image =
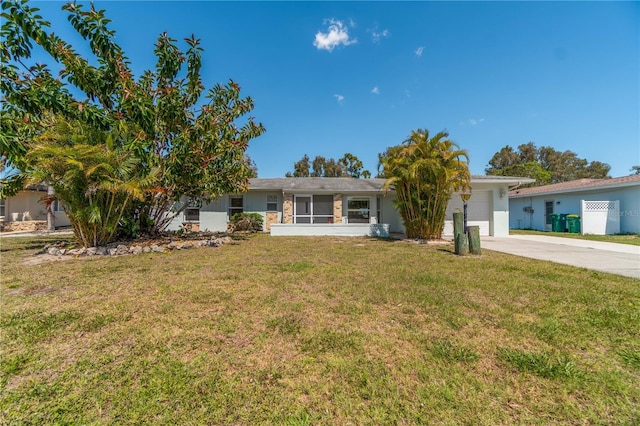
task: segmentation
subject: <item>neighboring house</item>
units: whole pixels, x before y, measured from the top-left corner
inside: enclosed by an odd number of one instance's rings
[[[6,199],[0,199],[0,223],[4,231],[19,230],[27,230],[46,229],[46,225],[47,215],[46,208],[41,201],[47,194],[47,187],[42,185],[29,187],[20,191],[17,194]],[[58,202],[54,202],[55,227],[69,226],[70,222]]]
[[[516,189],[510,192],[510,228],[518,229],[551,230],[551,214],[577,214],[581,216],[581,232],[597,234],[630,233],[640,233],[640,174],[610,179],[582,179],[555,184],[529,188]]]
[[[385,179],[323,178],[256,178],[250,180],[249,191],[245,193],[227,195],[207,205],[189,207],[172,222],[168,229],[176,230],[182,227],[210,231],[225,231],[230,217],[237,212],[260,213],[264,219],[264,230],[272,235],[302,235],[387,236],[391,233],[405,233],[402,219],[394,206],[395,194],[393,190],[385,192],[384,187]],[[496,176],[473,176],[471,180],[472,194],[468,204],[468,226],[479,225],[481,235],[506,236],[509,232],[509,204],[507,195],[510,187],[532,182],[533,179]],[[457,193],[452,198],[447,209],[444,236],[453,236],[452,213],[464,208],[460,197]]]

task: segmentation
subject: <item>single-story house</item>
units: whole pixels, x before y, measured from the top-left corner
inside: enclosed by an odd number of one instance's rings
[[[640,233],[640,174],[609,179],[582,179],[536,187],[515,189],[509,193],[510,228],[517,229],[552,230],[551,214],[576,214],[581,216],[581,233],[586,234]]]
[[[394,206],[395,194],[393,190],[384,191],[385,179],[325,178],[251,178],[248,193],[226,195],[207,205],[191,206],[178,215],[169,226],[169,230],[177,230],[182,227],[210,231],[225,231],[231,215],[240,212],[260,213],[264,220],[264,230],[274,236],[289,235],[302,235],[387,236],[391,233],[405,233],[401,217]],[[500,176],[472,176],[471,183],[472,192],[468,204],[468,226],[479,225],[481,235],[506,236],[509,232],[509,203],[507,194],[510,188],[532,182],[532,179]],[[447,209],[444,236],[453,236],[453,212],[463,209],[462,198],[457,194],[452,197]]]
[[[26,231],[46,229],[47,213],[45,205],[40,201],[47,196],[47,187],[43,185],[38,185],[29,187],[20,191],[15,195],[4,199],[0,199],[0,228],[5,231],[22,230]],[[54,204],[55,227],[69,226],[70,223],[65,213],[57,201]]]

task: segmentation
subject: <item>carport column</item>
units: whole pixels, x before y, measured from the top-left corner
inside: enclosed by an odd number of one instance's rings
[[[334,194],[333,199],[333,214],[334,218],[333,222],[336,224],[341,224],[342,222],[342,215],[343,217],[342,210],[343,206],[342,205],[342,194]]]
[[[293,194],[284,194],[283,199],[283,223],[288,224],[293,223]]]

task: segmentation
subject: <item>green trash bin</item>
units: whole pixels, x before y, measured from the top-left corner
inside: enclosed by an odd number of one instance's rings
[[[567,220],[568,232],[571,233],[580,233],[580,216],[576,214],[569,214],[571,215],[567,215]]]
[[[552,228],[552,232],[564,232],[566,225],[566,223],[564,215],[556,214],[551,214],[549,215],[551,222]]]
[[[560,214],[560,221],[559,232],[567,232],[567,214]]]

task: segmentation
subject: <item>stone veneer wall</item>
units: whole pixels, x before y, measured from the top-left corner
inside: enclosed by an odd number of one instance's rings
[[[270,232],[271,226],[271,224],[276,223],[278,223],[278,212],[270,211],[271,212],[266,212],[266,219],[264,227],[265,232]]]
[[[284,194],[283,205],[283,223],[285,223],[289,224],[293,223],[293,194]]]
[[[29,232],[42,231],[47,230],[47,221],[14,221],[12,222],[8,222],[0,223],[0,231],[5,232]]]
[[[334,200],[333,205],[333,212],[334,218],[333,223],[338,224],[342,223],[342,215],[343,217],[342,207],[343,203],[342,202],[342,194],[334,194],[333,199]]]

